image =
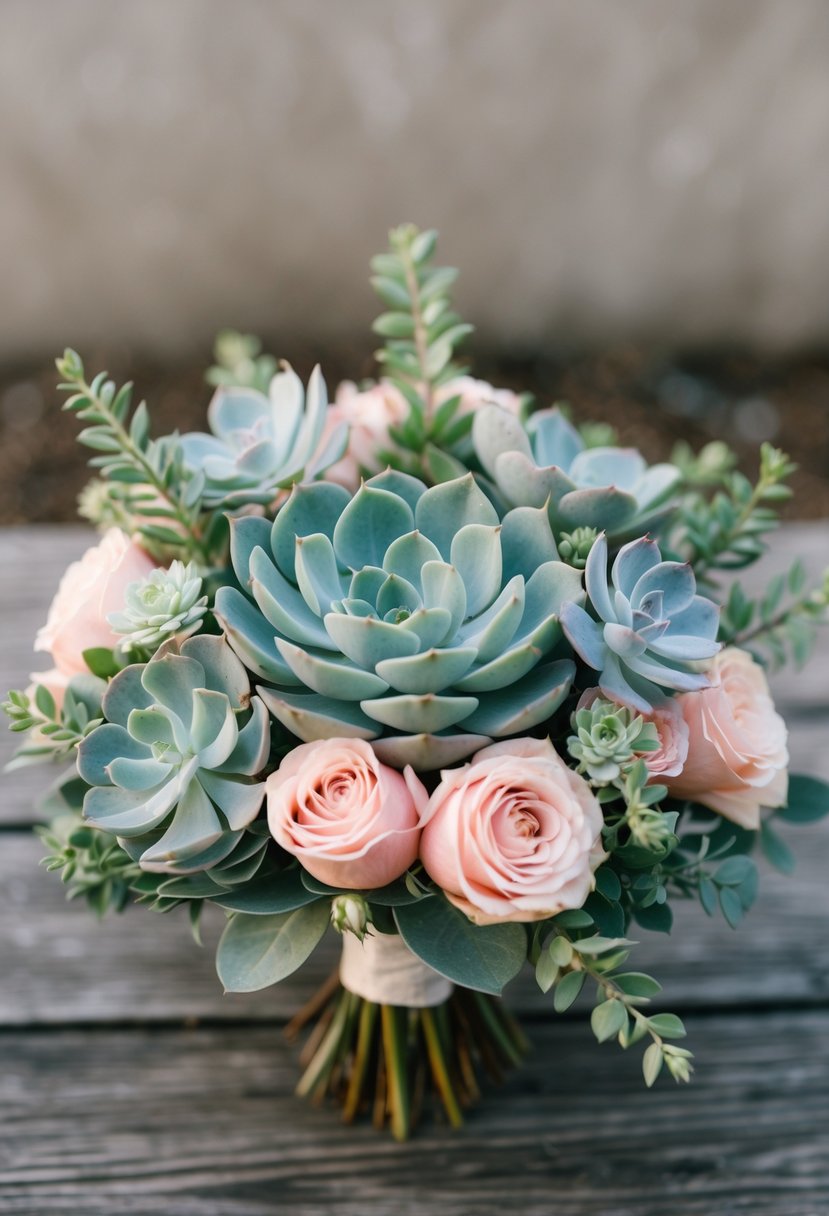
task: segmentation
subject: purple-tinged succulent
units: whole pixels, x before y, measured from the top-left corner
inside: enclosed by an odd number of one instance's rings
[[[606,697],[646,714],[666,696],[662,690],[691,691],[709,686],[704,666],[718,651],[719,608],[711,601],[696,594],[696,580],[690,565],[662,559],[657,543],[645,537],[624,545],[614,560],[609,581],[607,572],[608,550],[604,534],[595,541],[585,565],[585,582],[588,598],[598,620],[576,602],[568,602],[561,607],[560,620],[567,639],[585,663],[600,673],[598,684]]]

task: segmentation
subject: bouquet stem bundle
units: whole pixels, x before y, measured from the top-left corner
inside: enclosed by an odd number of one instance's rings
[[[523,1032],[500,998],[457,987],[446,1001],[434,1007],[414,1008],[371,1001],[344,988],[335,972],[285,1029],[286,1036],[293,1041],[310,1025],[310,1030],[299,1059],[304,1070],[295,1092],[318,1106],[329,1098],[341,1105],[343,1121],[350,1124],[365,1114],[379,1131],[388,1126],[396,1140],[406,1140],[429,1104],[442,1112],[453,1129],[463,1125],[463,1112],[480,1098],[483,1079],[499,1084],[508,1069],[517,1065],[531,1048]]]

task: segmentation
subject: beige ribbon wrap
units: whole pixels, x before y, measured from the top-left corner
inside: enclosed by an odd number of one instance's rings
[[[347,990],[373,1003],[419,1008],[436,1006],[447,1000],[453,989],[452,983],[436,972],[411,952],[400,936],[371,932],[361,941],[352,933],[346,931],[343,935],[340,980]]]

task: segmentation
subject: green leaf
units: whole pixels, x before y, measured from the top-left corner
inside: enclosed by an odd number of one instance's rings
[[[102,647],[95,647],[83,651],[83,659],[92,674],[103,679],[107,679],[117,674],[120,669],[116,661],[112,650]]]
[[[610,901],[617,901],[621,894],[621,883],[618,876],[615,871],[605,864],[600,869],[596,871],[595,878],[597,891]]]
[[[554,1009],[561,1014],[571,1007],[579,995],[586,979],[586,972],[574,971],[565,974],[556,986],[553,999]]]
[[[779,835],[773,831],[767,820],[761,824],[760,835],[760,842],[763,853],[767,860],[776,868],[782,872],[788,874],[793,872],[795,867],[795,859],[793,853]]]
[[[635,919],[643,928],[658,932],[670,933],[673,921],[673,915],[667,903],[663,904],[654,903],[647,907],[635,907],[633,911]]]
[[[258,876],[253,880],[235,890],[227,891],[213,897],[213,902],[228,910],[258,916],[282,914],[310,904],[322,898],[320,894],[309,890],[301,880],[299,866],[280,873]]]
[[[649,1045],[644,1054],[642,1064],[645,1082],[648,1087],[652,1087],[658,1077],[662,1067],[663,1061],[663,1054],[660,1044],[654,1042]]]
[[[653,1032],[664,1038],[680,1038],[685,1037],[686,1031],[681,1019],[673,1013],[658,1013],[648,1019],[649,1026]]]
[[[829,784],[815,777],[795,774],[790,776],[787,805],[775,811],[775,816],[788,822],[799,824],[815,822],[829,815]]]
[[[754,870],[754,864],[749,857],[743,855],[726,858],[713,875],[713,880],[718,886],[739,887]]]
[[[395,920],[405,943],[420,958],[440,974],[465,987],[497,995],[522,967],[527,955],[527,939],[524,927],[516,922],[481,926],[475,925],[460,911],[440,895],[417,903],[395,907]]]
[[[280,915],[268,916],[237,914],[230,920],[219,942],[216,958],[217,973],[226,991],[242,992],[255,991],[278,982],[294,972],[309,956],[324,934],[329,921],[329,907],[326,900],[319,901]]]
[[[382,315],[375,320],[372,326],[374,332],[382,336],[400,339],[408,339],[413,336],[415,328],[414,321],[410,314],[402,312],[391,312]]]
[[[737,892],[733,888],[725,887],[719,890],[719,902],[724,918],[732,928],[737,928],[744,915],[744,910],[742,902]]]
[[[612,938],[598,935],[572,943],[574,950],[580,954],[591,956],[599,955],[626,946],[636,944],[628,939],[620,937]]]
[[[574,951],[572,944],[564,937],[558,934],[551,942],[548,948],[548,952],[552,960],[559,966],[569,966],[572,960]]]
[[[627,995],[636,997],[649,998],[661,992],[661,986],[657,981],[647,974],[638,972],[629,972],[614,975],[613,979],[615,984]]]
[[[708,878],[704,876],[700,878],[698,892],[700,902],[707,915],[712,916],[715,914],[717,907],[717,890],[712,881]]]
[[[615,998],[611,998],[596,1006],[591,1013],[591,1027],[598,1042],[602,1043],[616,1036],[627,1025],[628,1015],[623,1002]]]
[[[556,981],[559,974],[559,967],[552,957],[549,951],[543,951],[536,965],[535,972],[536,980],[540,989],[543,993],[547,993]]]

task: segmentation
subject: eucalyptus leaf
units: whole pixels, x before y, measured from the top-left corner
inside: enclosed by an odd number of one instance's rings
[[[230,920],[219,942],[216,958],[217,973],[226,991],[237,992],[256,991],[276,983],[293,973],[310,955],[324,934],[329,922],[329,906],[327,901],[318,901],[279,915],[253,915],[238,913]]]
[[[413,904],[398,906],[395,910],[395,920],[405,943],[415,954],[441,975],[464,987],[497,995],[520,970],[527,956],[527,936],[522,924],[511,923],[477,926],[443,897],[438,896]]]

